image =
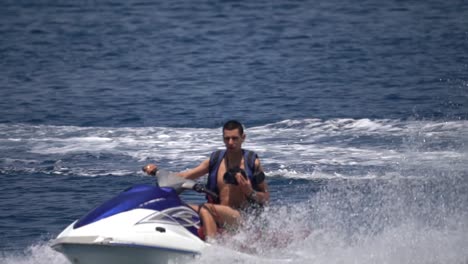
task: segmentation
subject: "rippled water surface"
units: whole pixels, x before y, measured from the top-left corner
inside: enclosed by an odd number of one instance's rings
[[[271,191],[271,205],[259,219],[247,219],[244,228],[237,233],[224,237],[192,262],[216,264],[221,257],[227,263],[464,263],[468,260],[468,98],[467,60],[468,48],[468,4],[463,1],[347,1],[118,1],[22,1],[4,1],[0,10],[0,223],[0,263],[69,263],[49,247],[50,240],[76,218],[133,184],[153,182],[139,171],[143,164],[154,161],[167,170],[177,171],[192,167],[207,158],[210,152],[222,147],[221,126],[227,119],[236,118],[245,123],[247,136],[245,147],[259,153]],[[182,197],[188,201],[202,201],[204,197],[187,193]]]

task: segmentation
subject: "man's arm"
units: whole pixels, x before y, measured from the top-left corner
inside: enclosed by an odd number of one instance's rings
[[[258,184],[258,187],[259,191],[254,194],[252,192],[250,195],[252,199],[261,204],[264,204],[269,202],[269,198],[270,198],[269,194],[268,187],[266,180],[265,179],[262,183]],[[260,163],[260,160],[257,158],[255,161],[256,174],[257,173],[263,172],[263,169]]]
[[[209,169],[209,159],[204,161],[201,164],[194,168],[189,170],[178,173],[176,174],[179,176],[188,179],[196,179],[208,173]],[[158,169],[157,165],[153,164],[149,164],[143,167],[143,171],[149,175],[155,175]]]
[[[269,196],[268,187],[265,179],[262,183],[258,184],[258,187],[259,191],[255,191],[252,187],[251,183],[249,179],[246,179],[239,173],[235,176],[241,190],[247,198],[256,202],[260,204],[264,204],[269,202]],[[263,172],[259,159],[255,160],[256,173]]]
[[[265,204],[269,202],[269,195],[267,183],[265,181],[258,185],[259,191],[255,192],[256,193],[251,193],[249,198],[252,199],[258,203],[263,204]]]
[[[198,178],[208,173],[209,171],[209,159],[206,160],[201,163],[201,164],[196,167],[192,169],[181,172],[177,174],[177,175],[187,179],[189,179],[193,180]]]

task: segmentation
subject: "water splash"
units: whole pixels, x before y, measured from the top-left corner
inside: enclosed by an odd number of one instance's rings
[[[55,251],[49,246],[47,242],[43,242],[38,244],[32,245],[22,252],[8,253],[2,253],[0,256],[0,263],[9,264],[69,264],[68,260],[64,256],[59,253]]]
[[[468,215],[462,204],[458,204],[467,196],[459,196],[453,200],[434,201],[431,193],[421,193],[413,187],[405,190],[396,188],[387,189],[389,185],[384,188],[373,186],[369,189],[339,184],[333,187],[329,187],[313,196],[307,201],[294,204],[275,206],[267,210],[257,218],[251,218],[243,224],[239,232],[226,236],[219,240],[216,248],[209,248],[195,263],[217,263],[221,259],[226,263],[394,263],[466,263],[468,256],[466,249],[468,245]]]

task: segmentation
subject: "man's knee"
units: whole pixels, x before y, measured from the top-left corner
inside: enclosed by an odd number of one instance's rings
[[[197,211],[200,216],[205,222],[208,221],[212,221],[216,223],[218,221],[213,213],[212,208],[207,205],[208,204],[204,204],[199,206],[198,205]]]
[[[203,217],[208,217],[213,218],[209,210],[208,211],[205,207],[201,207],[200,209],[199,207],[199,215]]]

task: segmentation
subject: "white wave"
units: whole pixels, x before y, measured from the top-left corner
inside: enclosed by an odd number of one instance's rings
[[[466,250],[468,245],[467,226],[460,224],[439,229],[425,227],[419,223],[410,221],[393,228],[385,229],[381,233],[370,235],[359,235],[350,241],[343,234],[323,229],[302,229],[301,223],[293,222],[285,215],[281,215],[276,218],[279,223],[273,225],[271,230],[262,230],[256,232],[252,230],[242,231],[230,237],[225,238],[217,244],[204,250],[201,256],[189,263],[216,264],[221,263],[312,263],[323,264],[354,263],[371,264],[375,263],[422,264],[430,263],[441,264],[449,263],[458,264],[465,264],[468,259],[468,254]],[[69,264],[65,257],[59,253],[52,250],[47,243],[31,246],[23,252],[3,253],[0,257],[0,263],[9,264]],[[280,213],[286,214],[286,211]]]
[[[295,262],[310,263],[326,263],[330,264],[337,263],[409,263],[417,264],[434,263],[466,263],[468,256],[465,250],[467,243],[466,237],[459,232],[444,230],[437,230],[418,227],[416,223],[407,223],[395,228],[392,228],[374,236],[364,236],[356,238],[356,242],[350,243],[344,239],[338,234],[318,232],[308,238],[301,243],[294,242],[294,246],[289,247],[291,251],[295,254]],[[456,230],[465,232],[468,230]]]
[[[468,169],[468,121],[462,120],[445,122],[441,121],[399,120],[383,119],[379,120],[363,119],[334,119],[328,120],[310,119],[288,120],[260,126],[246,128],[247,139],[244,147],[259,152],[264,167],[274,169],[282,165],[306,175],[308,171],[321,171],[321,167],[346,166],[381,166],[399,168],[419,166],[430,168],[464,170]],[[98,157],[103,154],[120,155],[133,159],[135,163],[162,162],[171,169],[183,169],[194,166],[208,157],[210,152],[223,147],[221,128],[124,127],[120,128],[95,127],[11,125],[1,123],[0,130],[5,137],[0,136],[0,150],[10,154],[16,149],[23,149],[24,154],[17,157],[4,157],[14,159],[22,159],[24,155],[51,156],[60,159],[65,155],[80,153],[89,153]],[[124,174],[128,172],[127,168],[115,168]]]
[[[361,119],[333,119],[329,120],[313,119],[302,119],[300,120],[286,120],[279,122],[257,127],[254,129],[263,130],[281,130],[285,129],[290,130],[306,130],[310,132],[323,133],[328,133],[348,131],[374,133],[385,132],[390,133],[402,132],[404,129],[404,122],[397,120],[383,119],[379,120]]]
[[[296,130],[313,130],[322,132],[331,131],[352,131],[388,133],[394,133],[398,132],[402,133],[413,130],[420,130],[428,132],[438,132],[436,131],[445,132],[465,131],[468,126],[468,120],[447,121],[413,120],[406,121],[395,119],[349,119],[348,118],[342,119],[336,119],[325,120],[317,119],[286,120],[252,128],[256,130],[279,130],[283,129]]]
[[[366,180],[375,179],[388,180],[397,178],[401,178],[401,174],[391,173],[385,173],[384,175],[380,174],[370,173],[370,172],[364,175],[348,175],[336,172],[331,173],[318,170],[314,170],[313,172],[309,173],[305,173],[294,170],[282,169],[267,171],[266,174],[271,175],[280,176],[284,178],[293,179],[319,180],[322,179],[326,180],[329,179],[338,179],[355,180],[353,181],[360,180]],[[418,177],[411,177],[405,176],[404,179],[412,179]]]
[[[287,247],[274,250],[256,244],[256,250],[269,253],[265,255],[256,255],[246,254],[236,250],[230,250],[228,244],[224,247],[219,246],[207,249],[194,263],[219,263],[220,258],[225,263],[322,263],[326,264],[353,263],[372,264],[376,263],[403,264],[424,264],[428,263],[441,264],[450,263],[457,264],[465,264],[468,259],[468,255],[465,251],[467,244],[466,237],[459,232],[419,229],[413,224],[406,224],[372,237],[361,237],[357,243],[351,244],[344,239],[338,234],[333,234],[317,231],[305,239],[298,238]]]
[[[328,224],[311,222],[311,215],[316,215],[320,218],[320,210],[311,211],[308,206],[302,205],[291,206],[279,208],[267,214],[267,218],[262,218],[261,223],[248,222],[243,224],[241,231],[232,235],[227,235],[218,239],[217,245],[204,251],[201,257],[192,263],[219,263],[220,258],[225,263],[365,263],[412,263],[416,264],[435,263],[457,263],[464,264],[468,259],[468,253],[466,249],[468,245],[468,226],[466,222],[459,222],[459,218],[455,217],[448,221],[442,226],[429,226],[420,221],[413,219],[408,219],[395,226],[389,226],[378,232],[368,233],[355,232],[352,236],[334,227],[333,217],[327,215]]]
[[[430,192],[419,198],[413,191],[406,193],[384,188],[380,189],[378,183],[374,188],[365,192],[358,190],[352,192],[343,185],[340,190],[349,190],[346,196],[334,190],[311,194],[307,194],[308,198],[296,203],[277,204],[266,208],[257,218],[253,217],[246,219],[239,230],[233,233],[227,233],[215,240],[215,245],[203,251],[201,256],[191,262],[208,264],[213,263],[324,263],[330,264],[347,263],[356,263],[371,264],[375,263],[416,264],[434,263],[438,264],[453,263],[465,264],[468,259],[468,235],[468,216],[463,204],[459,204],[465,197],[459,197],[454,201],[442,201],[433,197],[438,195]],[[33,245],[21,252],[7,253],[0,254],[0,263],[11,264],[50,264],[63,264],[68,263],[64,257],[50,248],[47,242]],[[404,199],[418,199],[412,206]],[[415,209],[426,213],[419,217]],[[369,199],[373,199],[374,206],[370,206]],[[451,211],[444,208],[450,207]],[[431,219],[425,218],[430,215]]]
[[[0,259],[0,263],[9,264],[68,264],[70,263],[64,256],[57,252],[52,249],[48,244],[44,242],[44,243],[32,245],[22,252],[13,252],[5,253],[1,254]]]

